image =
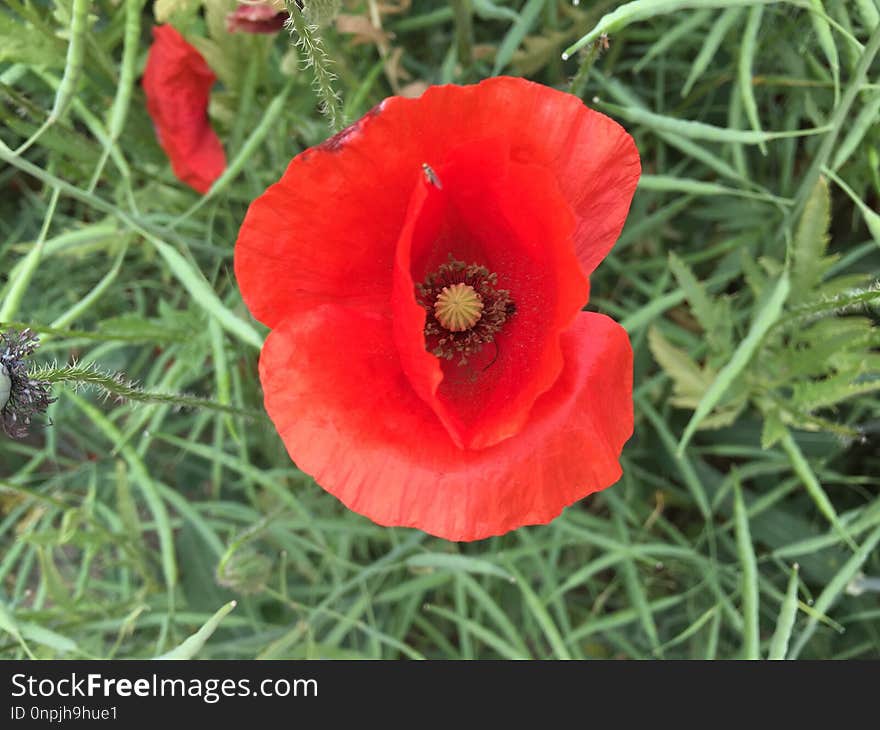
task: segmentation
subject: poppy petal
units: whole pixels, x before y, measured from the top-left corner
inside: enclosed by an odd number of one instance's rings
[[[588,282],[581,271],[573,247],[574,217],[547,168],[511,162],[506,145],[494,139],[459,147],[435,173],[433,179],[424,178],[418,183],[398,244],[393,302],[394,330],[404,369],[418,394],[431,406],[457,444],[465,448],[485,448],[512,436],[522,428],[536,399],[553,385],[563,365],[559,342],[560,331],[569,325],[588,298]],[[425,349],[425,310],[416,303],[415,286],[451,256],[460,261],[483,265],[498,275],[498,286],[510,292],[517,311],[478,355],[462,365],[457,358],[440,360]]]
[[[386,186],[379,177],[382,150],[354,146],[345,154],[338,154],[334,140],[362,138],[360,130],[370,124],[374,115],[369,115],[318,148],[307,150],[293,159],[282,178],[251,204],[241,227],[235,250],[235,273],[245,302],[255,318],[272,328],[299,309],[298,301],[348,301],[363,306],[388,306],[391,290],[391,273],[395,245],[411,191],[422,169],[416,166],[404,182],[395,178]]]
[[[198,192],[205,194],[226,167],[226,158],[221,142],[211,126],[207,113],[210,91],[217,78],[199,52],[192,46],[170,24],[153,27],[154,41],[149,51],[143,79],[148,111],[154,123],[160,144],[168,156],[176,176]]]
[[[280,180],[252,203],[241,229],[235,253],[235,271],[246,304],[256,318],[272,328],[298,309],[299,296],[377,302],[390,295],[390,276],[396,247],[413,190],[423,176],[424,162],[437,170],[457,148],[482,141],[488,136],[507,140],[512,161],[547,167],[577,221],[573,243],[584,274],[588,275],[611,248],[622,228],[640,172],[639,157],[631,137],[613,120],[588,108],[574,96],[519,78],[496,77],[471,86],[434,86],[417,99],[389,98],[347,129],[295,157]]]
[[[419,131],[414,136],[417,143],[429,148],[435,155],[477,139],[491,129],[492,134],[512,140],[511,155],[514,160],[546,165],[554,174],[560,189],[576,216],[575,247],[584,271],[588,276],[607,254],[620,234],[641,172],[639,155],[631,136],[612,119],[587,107],[575,96],[519,78],[495,77],[475,85],[430,87],[418,100],[392,98],[386,102],[383,113],[388,124],[397,127],[399,139],[408,127]]]
[[[582,312],[560,338],[565,367],[553,387],[536,401],[527,424],[516,436],[479,451],[458,449],[430,408],[413,391],[399,361],[388,315],[339,304],[319,304],[288,320],[270,334],[259,363],[267,410],[295,463],[350,508],[383,525],[413,526],[449,540],[474,540],[497,535],[523,525],[545,523],[556,517],[564,507],[615,482],[620,477],[619,455],[632,430],[632,353],[625,330],[604,315]]]

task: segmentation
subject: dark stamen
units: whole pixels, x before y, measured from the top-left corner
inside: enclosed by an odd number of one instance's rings
[[[428,312],[424,331],[427,349],[438,357],[450,360],[459,355],[458,365],[463,365],[486,344],[494,342],[496,335],[504,324],[516,311],[508,289],[497,289],[498,275],[475,263],[467,264],[456,259],[450,254],[449,261],[427,276],[424,282],[416,285],[417,302]],[[466,329],[458,330],[462,319],[447,320],[447,327],[438,318],[438,309],[442,317],[445,309],[436,306],[439,298],[444,302],[444,289],[448,291],[457,285],[464,285],[471,288],[482,305],[478,318]]]

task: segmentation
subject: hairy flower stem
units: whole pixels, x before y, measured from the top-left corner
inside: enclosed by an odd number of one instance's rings
[[[107,397],[113,397],[120,401],[129,401],[167,404],[179,407],[200,408],[225,413],[253,418],[261,417],[261,412],[238,408],[207,399],[183,394],[150,392],[139,388],[128,380],[120,373],[104,372],[90,365],[72,365],[61,367],[44,367],[33,372],[32,377],[46,383],[70,383],[77,389],[91,387],[96,389]]]
[[[855,312],[870,314],[876,307],[880,307],[880,279],[867,288],[856,288],[791,309],[788,314],[782,317],[773,324],[772,329],[785,328],[795,324],[802,326],[806,323],[827,317],[847,314]]]
[[[327,119],[332,131],[337,132],[343,128],[344,121],[340,94],[332,87],[337,77],[329,68],[331,61],[317,32],[317,26],[308,23],[296,3],[291,0],[286,0],[289,17],[285,25],[291,33],[295,32],[297,37],[295,44],[302,54],[306,68],[311,69],[314,78],[313,86],[321,103],[320,108],[322,113]]]

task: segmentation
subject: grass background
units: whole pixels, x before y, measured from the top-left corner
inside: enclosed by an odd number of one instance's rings
[[[42,336],[38,362],[55,364],[57,402],[27,440],[0,439],[0,657],[151,657],[171,651],[207,658],[591,658],[880,657],[880,516],[878,309],[880,149],[880,7],[873,0],[774,2],[494,0],[364,2],[310,3],[321,24],[306,49],[293,50],[289,36],[229,36],[223,30],[226,1],[3,0],[0,10],[0,321],[32,326]],[[521,75],[572,92],[620,121],[636,138],[645,173],[620,242],[592,278],[591,309],[608,313],[628,327],[635,352],[635,432],[623,454],[624,477],[617,485],[566,510],[556,521],[473,544],[453,544],[413,530],[380,528],[347,510],[292,465],[262,410],[256,363],[262,331],[242,306],[231,271],[233,242],[248,203],[279,176],[292,156],[329,135],[321,99],[350,122],[390,93],[416,93],[423,83],[470,82],[498,73]],[[173,18],[220,75],[210,111],[231,163],[226,176],[202,199],[177,181],[156,141],[138,83],[155,17]],[[304,55],[335,72],[341,106],[332,99],[328,77],[302,68]],[[26,149],[15,152],[45,123],[54,107],[59,116]],[[193,409],[174,393],[208,399]],[[199,628],[199,641],[175,649]],[[117,373],[138,386],[124,390]]]

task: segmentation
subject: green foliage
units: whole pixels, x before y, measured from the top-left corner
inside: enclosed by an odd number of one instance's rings
[[[840,256],[828,254],[831,201],[827,183],[821,177],[808,197],[791,246],[791,287],[768,312],[771,279],[756,270],[751,278],[755,324],[763,323],[748,354],[738,358],[746,337],[731,358],[733,340],[730,298],[711,299],[685,263],[672,253],[668,263],[691,308],[691,312],[705,334],[707,346],[706,361],[701,367],[683,350],[672,346],[655,327],[648,335],[653,356],[674,382],[673,405],[701,412],[701,406],[712,415],[699,421],[702,429],[729,425],[749,400],[754,403],[765,419],[760,445],[770,449],[787,431],[785,426],[857,437],[859,431],[824,417],[823,411],[834,410],[847,399],[880,390],[880,361],[875,350],[880,342],[880,329],[850,306],[856,300],[858,307],[880,305],[880,280],[867,288],[854,286],[853,276],[825,277]],[[782,268],[782,263],[766,258],[760,262],[771,277]],[[728,363],[717,375],[710,363]],[[729,395],[722,407],[714,405],[725,393]],[[710,409],[704,405],[717,392]],[[856,274],[858,283],[868,279]],[[788,298],[787,311],[780,305]],[[734,374],[729,368],[739,366]]]
[[[48,418],[24,441],[0,440],[0,655],[13,658],[198,656],[207,658],[878,657],[877,605],[859,577],[880,575],[877,425],[880,421],[880,217],[879,34],[876,3],[667,0],[552,2],[545,0],[346,2],[340,11],[361,23],[359,35],[330,20],[337,8],[276,37],[226,33],[225,16],[233,1],[57,0],[51,11],[28,0],[6,0],[0,17],[0,312],[42,335],[38,375],[57,383]],[[618,245],[592,276],[590,308],[608,313],[629,329],[635,357],[635,431],[622,456],[622,482],[571,507],[555,522],[474,544],[451,544],[411,530],[382,528],[347,510],[294,466],[263,412],[256,365],[264,330],[249,318],[234,283],[231,248],[249,202],[281,175],[292,156],[361,114],[392,93],[414,93],[424,83],[472,82],[496,73],[516,73],[573,93],[626,126],[637,142],[645,173]],[[209,112],[230,160],[227,171],[204,198],[177,182],[156,140],[138,81],[155,19],[171,21],[200,49],[220,77]]]
[[[65,64],[64,51],[64,46],[60,40],[46,35],[28,34],[26,25],[9,13],[0,13],[0,63],[18,63],[28,66],[34,66],[54,68],[63,68]]]

